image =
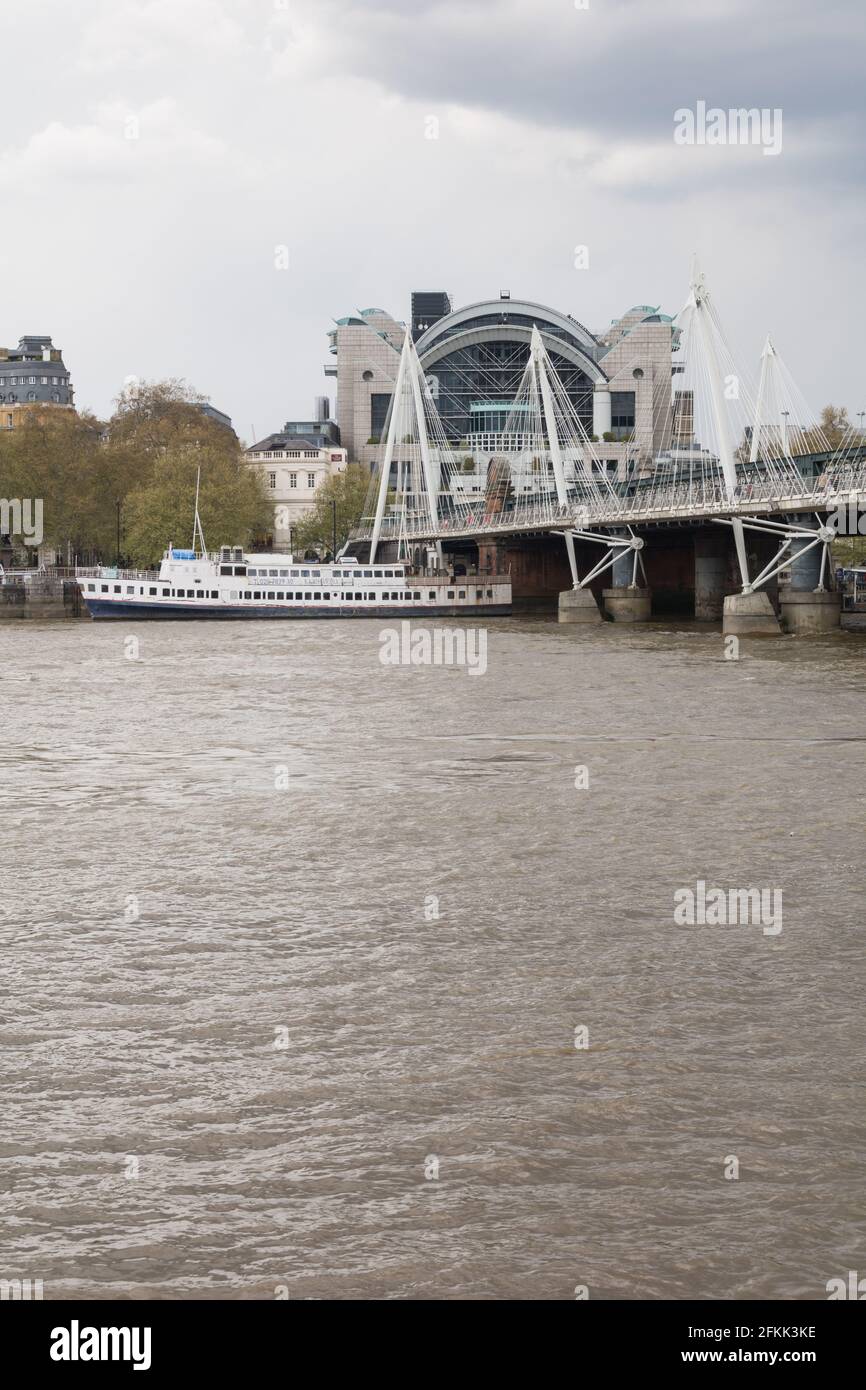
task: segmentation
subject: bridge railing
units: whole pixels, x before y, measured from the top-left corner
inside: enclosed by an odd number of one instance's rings
[[[639,479],[630,495],[615,496],[600,502],[572,499],[562,507],[550,496],[531,502],[519,502],[508,509],[489,511],[481,498],[478,505],[442,517],[436,535],[442,538],[458,535],[489,534],[519,530],[624,525],[644,520],[744,514],[757,507],[770,510],[825,509],[837,495],[866,490],[866,457],[828,462],[819,476],[785,480],[768,476],[741,482],[731,497],[721,479],[704,478],[660,485],[651,482],[645,487]],[[418,516],[393,516],[382,519],[381,538],[419,539],[432,537],[429,517]],[[369,536],[371,527],[363,523],[354,534],[359,539]]]

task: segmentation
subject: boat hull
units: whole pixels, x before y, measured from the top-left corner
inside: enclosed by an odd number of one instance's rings
[[[513,612],[510,604],[435,605],[415,606],[378,606],[374,609],[359,605],[311,605],[281,608],[277,605],[240,605],[198,603],[193,607],[165,603],[153,604],[104,600],[85,597],[85,603],[91,617],[96,621],[165,620],[169,621],[346,619],[418,619],[443,617],[469,619],[508,616]]]

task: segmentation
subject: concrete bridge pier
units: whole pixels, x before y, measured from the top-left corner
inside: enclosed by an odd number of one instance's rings
[[[725,595],[723,607],[723,635],[778,636],[781,631],[780,623],[767,592],[763,589],[748,593]]]
[[[729,581],[729,548],[725,534],[699,535],[695,536],[694,567],[695,581],[694,618],[700,621],[717,621],[722,619],[725,594]]]
[[[807,539],[799,538],[791,543],[791,583],[780,590],[781,621],[784,631],[799,634],[815,634],[839,629],[841,620],[841,593],[819,587],[821,583],[822,546],[814,546],[806,551]],[[814,517],[800,516],[797,520],[814,526]]]
[[[558,598],[558,622],[583,624],[592,623],[601,623],[603,619],[596,600],[589,588],[579,588],[560,592]]]
[[[630,548],[622,551],[611,567],[612,586],[603,590],[602,597],[605,612],[610,619],[616,622],[640,622],[649,620],[651,613],[651,591],[647,588],[633,585],[635,550]]]

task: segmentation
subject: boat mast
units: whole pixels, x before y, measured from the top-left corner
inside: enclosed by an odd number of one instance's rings
[[[197,537],[200,541],[201,545],[202,556],[206,557],[206,546],[199,514],[199,507],[200,481],[201,469],[199,465],[197,472],[194,518],[194,524],[192,544],[192,549],[195,554]]]

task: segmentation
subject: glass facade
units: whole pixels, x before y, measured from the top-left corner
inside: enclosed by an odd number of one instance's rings
[[[459,345],[425,369],[447,437],[458,442],[477,430],[476,420],[484,403],[512,401],[517,394],[530,353],[530,343],[521,339]],[[551,360],[585,428],[592,432],[592,381],[580,367],[554,349],[550,353]],[[498,326],[499,317],[492,315],[462,323],[458,331],[472,330],[489,324]],[[565,337],[564,332],[555,330],[544,323],[545,335]],[[491,424],[498,412],[493,408],[486,423]]]

